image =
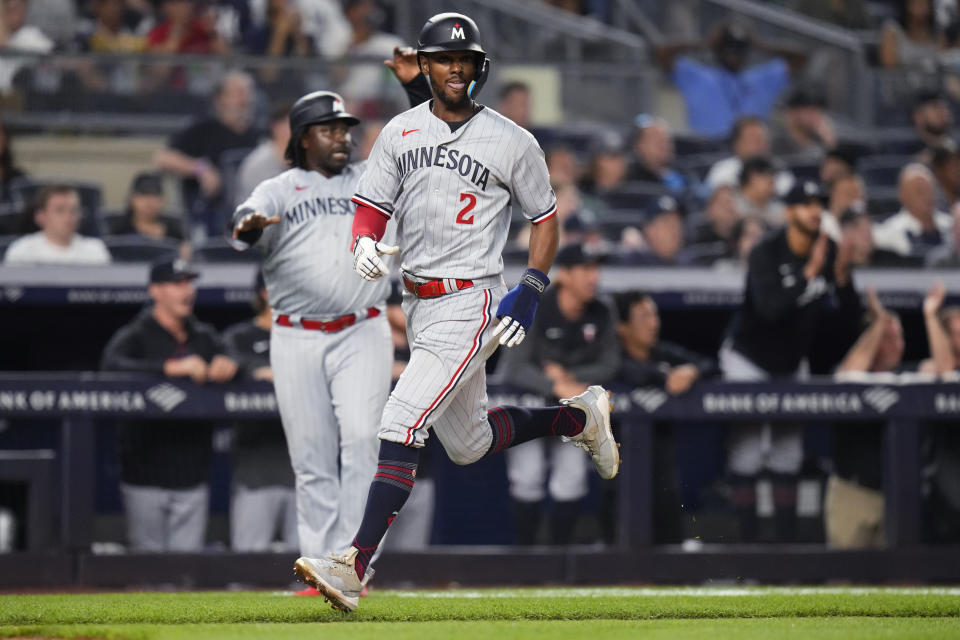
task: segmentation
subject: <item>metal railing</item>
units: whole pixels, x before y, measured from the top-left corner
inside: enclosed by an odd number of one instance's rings
[[[264,126],[271,103],[290,102],[307,92],[323,88],[341,92],[363,117],[388,119],[409,106],[401,85],[383,65],[382,58],[349,58],[333,60],[314,58],[274,58],[242,56],[71,54],[47,56],[4,53],[3,60],[21,63],[13,84],[0,99],[6,124],[19,131],[166,134],[182,128],[190,119],[210,111],[211,93],[218,79],[229,70],[246,70],[257,84],[256,120]],[[535,81],[540,74],[555,77],[564,121],[587,121],[623,125],[636,113],[649,108],[655,76],[645,65],[604,63],[584,54],[587,46],[639,59],[644,55],[639,36],[604,37],[602,24],[594,23],[596,39],[582,33],[579,39],[569,34],[574,28],[558,15],[554,31],[545,31],[539,55],[530,58],[520,54],[536,43],[523,41],[527,33],[491,29],[493,46],[488,45],[493,62],[491,79],[481,100],[494,106],[497,87],[504,79],[516,77],[510,67],[523,66],[522,76]],[[550,52],[550,41],[564,45],[556,53]]]

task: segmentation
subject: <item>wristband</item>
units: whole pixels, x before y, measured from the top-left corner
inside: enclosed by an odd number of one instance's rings
[[[520,281],[520,284],[532,289],[540,296],[550,283],[548,276],[544,273],[534,268],[529,268],[524,271]]]

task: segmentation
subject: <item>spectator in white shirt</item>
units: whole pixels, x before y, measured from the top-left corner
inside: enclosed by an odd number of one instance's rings
[[[54,43],[41,30],[34,26],[26,24],[28,5],[27,0],[2,0],[0,12],[0,48],[13,52],[36,53],[48,53],[53,49]],[[14,78],[18,70],[27,64],[27,58],[15,58],[0,60],[0,93],[6,93],[11,90]]]
[[[902,207],[900,211],[874,227],[874,241],[877,248],[888,250],[901,256],[921,259],[931,251],[948,242],[953,225],[952,217],[936,208],[935,178],[929,168],[919,163],[910,163],[901,171],[899,179],[899,197]]]
[[[105,245],[100,239],[81,236],[77,232],[81,217],[78,193],[70,186],[49,186],[41,189],[37,199],[37,207],[33,218],[41,230],[17,240],[11,244],[5,255],[5,264],[85,264],[92,265],[110,263],[111,257]]]
[[[771,155],[771,141],[768,127],[764,120],[755,116],[746,116],[737,120],[733,127],[730,140],[733,155],[718,161],[710,169],[704,181],[711,191],[722,186],[738,187],[744,159]],[[789,172],[779,171],[776,176],[776,187],[778,192],[784,193],[792,186],[793,176]]]

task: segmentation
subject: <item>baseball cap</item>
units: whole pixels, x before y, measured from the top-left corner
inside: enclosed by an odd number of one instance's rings
[[[788,206],[803,204],[807,204],[811,202],[825,203],[825,196],[817,183],[810,180],[804,181],[796,181],[790,189],[782,198],[784,204]]]
[[[650,202],[644,210],[644,224],[648,224],[654,220],[662,214],[675,212],[683,216],[682,206],[674,197],[667,195],[663,195]]]
[[[619,154],[625,152],[625,143],[623,137],[617,132],[608,130],[599,133],[591,142],[589,146],[589,151],[592,156],[599,155],[604,155]]]
[[[162,179],[159,174],[148,172],[143,172],[136,175],[132,183],[131,191],[136,194],[153,195],[163,195],[163,188]]]
[[[556,266],[561,267],[566,267],[589,264],[597,264],[602,261],[603,255],[599,252],[591,251],[578,243],[571,243],[560,248],[555,259]]]
[[[149,283],[153,284],[158,283],[177,282],[185,280],[192,280],[199,277],[199,273],[192,270],[187,262],[179,258],[165,258],[156,262],[151,266]]]

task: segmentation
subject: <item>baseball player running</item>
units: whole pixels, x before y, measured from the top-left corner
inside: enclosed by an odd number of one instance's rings
[[[380,133],[353,201],[357,206],[353,226],[354,269],[377,288],[389,270],[381,256],[399,251],[385,235],[388,222],[397,222],[406,318],[411,357],[383,411],[378,436],[381,441],[377,469],[370,487],[361,524],[347,553],[321,558],[302,557],[295,563],[295,572],[343,611],[355,610],[362,586],[372,573],[370,562],[388,528],[404,504],[415,482],[420,450],[431,426],[453,462],[465,465],[536,437],[562,437],[587,450],[602,478],[614,478],[621,462],[610,427],[608,394],[599,386],[547,408],[491,407],[488,411],[484,362],[499,345],[516,346],[529,330],[557,248],[558,230],[555,199],[541,149],[530,134],[491,109],[473,101],[485,79],[489,66],[475,22],[464,15],[444,12],[429,19],[421,31],[417,53],[421,71],[428,78],[434,98],[394,118]],[[502,254],[514,201],[532,223],[529,264],[518,286],[507,292],[502,275]]]
[[[350,257],[343,249],[350,246],[353,207],[350,202],[366,163],[348,163],[351,145],[350,128],[360,121],[345,110],[342,98],[334,92],[318,91],[299,98],[289,116],[292,135],[284,156],[293,168],[260,184],[232,215],[234,238],[249,246],[254,244],[264,253],[263,274],[273,315],[270,350],[276,393],[296,482],[298,534],[302,553],[316,554],[330,548],[346,548],[362,516],[366,483],[376,466],[376,426],[390,390],[393,346],[384,308],[390,285],[384,279],[370,286],[358,286]],[[398,51],[391,67],[403,79],[396,65],[403,60]]]

